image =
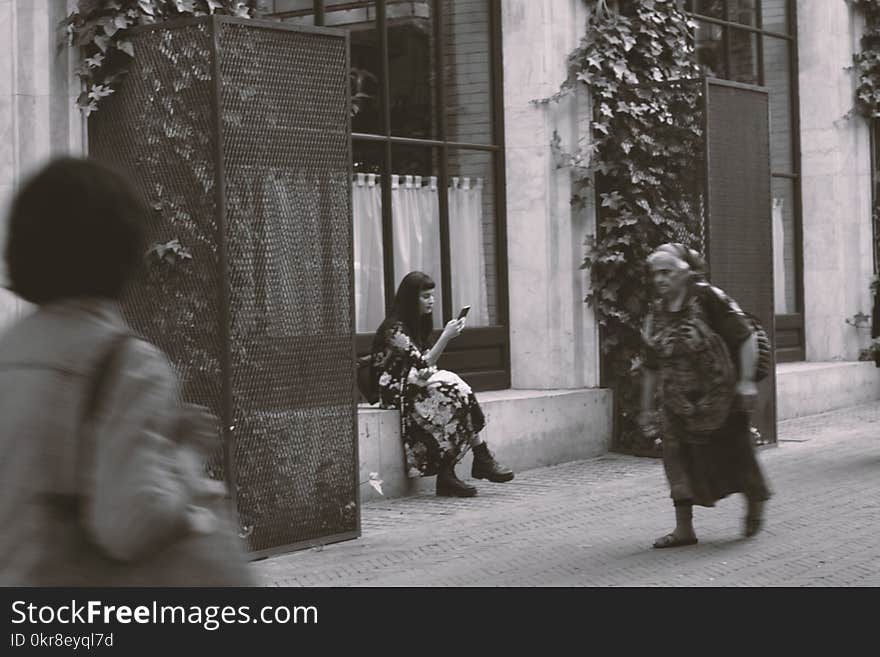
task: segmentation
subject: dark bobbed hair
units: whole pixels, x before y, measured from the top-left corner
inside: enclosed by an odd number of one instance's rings
[[[398,321],[402,322],[410,338],[421,350],[428,346],[433,328],[433,314],[421,314],[419,299],[422,292],[436,288],[435,281],[428,275],[419,271],[414,271],[407,274],[402,280],[396,293],[391,313],[382,326]]]
[[[62,157],[50,163],[28,180],[14,198],[9,219],[9,230],[5,256],[12,290],[28,301],[40,304],[64,298],[83,297],[120,298],[132,275],[140,263],[143,246],[142,224],[145,217],[145,208],[127,180],[116,172],[92,160]]]

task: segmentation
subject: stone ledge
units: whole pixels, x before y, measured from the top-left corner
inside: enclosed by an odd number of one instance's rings
[[[777,417],[779,421],[827,412],[872,401],[880,400],[880,370],[872,362],[848,361],[814,362],[786,363],[777,366]]]
[[[518,471],[598,456],[607,452],[610,445],[613,424],[611,391],[604,389],[577,389],[573,390],[508,390],[479,393],[478,397],[488,421],[483,436],[501,461]],[[367,483],[370,472],[376,472],[383,481],[384,498],[394,498],[433,488],[434,478],[409,479],[405,476],[403,451],[400,438],[399,413],[361,404],[358,409],[359,429],[360,487],[362,501],[381,498]],[[457,469],[460,478],[469,477],[471,458],[469,453]]]

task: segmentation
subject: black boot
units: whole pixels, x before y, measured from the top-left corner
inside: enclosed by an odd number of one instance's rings
[[[487,443],[482,443],[473,448],[473,454],[472,477],[476,479],[485,479],[495,483],[501,483],[511,481],[514,477],[513,471],[506,467],[498,463],[488,449]]]
[[[478,493],[476,488],[458,479],[455,472],[455,462],[450,459],[446,459],[441,464],[437,475],[436,486],[436,492],[437,496],[453,497],[473,497]]]

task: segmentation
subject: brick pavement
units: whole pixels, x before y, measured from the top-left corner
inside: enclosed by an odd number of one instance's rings
[[[780,423],[780,446],[762,450],[759,456],[775,495],[767,507],[766,530],[751,540],[740,538],[744,502],[741,495],[721,502],[713,509],[694,509],[700,545],[670,550],[651,550],[652,540],[672,529],[673,513],[660,461],[616,455],[519,473],[513,483],[498,485],[479,482],[479,497],[461,500],[437,498],[428,494],[367,504],[362,511],[363,537],[357,540],[258,561],[252,566],[263,584],[282,586],[541,586],[603,585],[656,586],[775,586],[880,585],[880,493],[880,402]]]

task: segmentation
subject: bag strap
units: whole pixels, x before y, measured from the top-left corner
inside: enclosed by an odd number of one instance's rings
[[[83,401],[82,411],[75,437],[73,472],[74,491],[70,493],[50,493],[45,495],[45,502],[63,514],[78,517],[81,510],[82,496],[81,487],[87,440],[86,429],[95,416],[110,379],[110,374],[114,369],[123,345],[131,336],[124,332],[112,336],[107,344],[102,345],[103,351],[88,378],[88,383]]]
[[[78,484],[84,470],[85,462],[86,445],[90,442],[86,435],[86,430],[95,418],[112,378],[112,373],[116,371],[117,365],[125,346],[133,337],[129,332],[122,332],[112,336],[104,347],[100,357],[90,376],[76,440],[75,459],[75,474]],[[77,508],[81,500],[81,490],[74,495]]]
[[[103,398],[110,379],[110,375],[116,368],[115,366],[123,350],[123,344],[134,338],[127,332],[123,332],[113,336],[110,340],[109,345],[105,347],[102,355],[92,373],[84,406],[81,423],[81,430],[94,418],[98,410],[100,402]]]

